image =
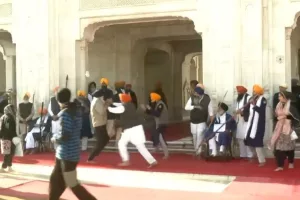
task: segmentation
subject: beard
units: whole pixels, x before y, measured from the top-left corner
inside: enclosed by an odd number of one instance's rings
[[[237,102],[239,102],[243,99],[244,95],[245,94],[238,94],[237,98]]]

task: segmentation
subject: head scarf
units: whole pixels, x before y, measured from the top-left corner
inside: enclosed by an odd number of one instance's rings
[[[161,96],[159,94],[155,93],[150,93],[150,98],[152,102],[155,102],[161,100]]]
[[[81,90],[77,91],[77,96],[80,97],[85,97],[86,95],[85,91]]]
[[[198,95],[203,95],[204,93],[204,89],[202,89],[202,88],[197,86],[194,90]]]
[[[124,88],[126,84],[126,82],[124,81],[120,81],[120,84],[121,88]]]
[[[288,87],[286,83],[282,83],[284,84],[280,84],[279,87],[287,89]]]
[[[199,83],[195,86],[198,87],[199,87],[204,91],[205,88],[203,84]]]
[[[247,89],[243,86],[236,86],[237,92],[243,94],[245,94],[247,91]]]
[[[261,95],[265,94],[264,93],[264,90],[260,85],[256,84],[253,86],[253,90],[256,94]]]
[[[121,88],[123,83],[121,81],[117,81],[116,83],[115,81],[115,87],[116,89]]]
[[[125,88],[130,88],[131,90],[132,86],[131,84],[127,84],[126,83]]]
[[[41,109],[43,108],[39,108],[38,113],[41,114],[46,115],[48,112],[49,111],[45,108]]]
[[[107,78],[101,78],[100,80],[100,84],[108,85],[109,82]]]
[[[228,105],[222,102],[223,103],[219,103],[219,107],[226,112],[228,111]]]
[[[13,116],[15,119],[15,109],[13,105],[12,104],[8,104],[4,109],[4,114]]]
[[[125,94],[121,93],[122,94],[119,94],[120,101],[123,103],[126,103],[131,102],[131,96],[129,94]]]
[[[287,100],[290,100],[292,97],[292,93],[291,92],[283,91],[284,92],[280,92],[280,95]]]
[[[155,85],[155,89],[162,89],[162,83],[159,81],[157,81]]]

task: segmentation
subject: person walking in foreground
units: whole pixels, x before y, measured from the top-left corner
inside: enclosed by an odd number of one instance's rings
[[[266,162],[263,150],[264,144],[263,139],[264,139],[266,120],[266,110],[267,102],[265,98],[263,97],[264,91],[262,87],[258,85],[254,85],[253,88],[253,96],[251,100],[250,111],[249,118],[246,131],[245,141],[245,145],[255,149],[258,158],[259,164],[260,167],[265,165],[265,161]]]
[[[139,152],[149,164],[149,168],[153,167],[153,166],[157,165],[157,161],[155,159],[148,150],[145,145],[146,140],[144,131],[142,123],[142,120],[137,113],[135,105],[131,102],[131,98],[129,94],[119,94],[120,99],[122,103],[115,103],[115,107],[108,107],[109,112],[117,114],[121,114],[120,119],[120,125],[123,130],[121,137],[118,144],[120,155],[123,162],[118,166],[129,166],[130,164],[129,159],[129,155],[128,151],[127,146],[129,142],[136,146],[136,147]]]
[[[61,195],[62,195],[68,186],[79,200],[96,200],[96,198],[89,193],[77,180],[77,173],[76,171],[77,165],[80,159],[80,146],[81,140],[80,140],[82,121],[80,111],[77,107],[76,103],[70,101],[71,96],[71,92],[68,88],[64,88],[59,91],[57,95],[57,99],[62,110],[59,120],[60,127],[59,128],[59,134],[53,136],[52,142],[58,143],[56,150],[56,159],[54,168],[50,177],[49,194],[49,200],[59,200]]]
[[[295,150],[296,144],[295,140],[297,137],[292,136],[296,134],[293,130],[292,125],[299,122],[299,115],[296,108],[291,105],[291,100],[292,94],[283,90],[282,92],[279,92],[278,99],[279,97],[279,102],[276,107],[275,111],[277,119],[277,122],[275,128],[274,133],[271,140],[271,147],[274,151],[275,156],[277,164],[275,171],[282,171],[284,166],[284,162],[286,158],[288,158],[289,164],[290,169],[294,168],[294,164]]]
[[[0,131],[1,149],[1,153],[5,155],[4,156],[2,167],[0,170],[0,172],[5,172],[5,168],[6,170],[8,167],[8,172],[12,172],[12,161],[15,151],[15,146],[13,143],[13,137],[17,137],[16,128],[16,123],[15,119],[16,115],[15,107],[13,105],[9,104],[4,109],[4,115],[1,117],[0,122]]]

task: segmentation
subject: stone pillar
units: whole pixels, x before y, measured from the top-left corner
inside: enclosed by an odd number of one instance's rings
[[[286,28],[285,33],[286,37],[285,44],[285,76],[285,81],[288,86],[288,88],[291,88],[291,38],[292,28]]]
[[[90,71],[89,72],[88,59],[88,43],[84,40],[80,41],[79,42],[79,48],[80,46],[79,53],[79,66],[76,67],[76,86],[78,90],[86,90],[87,86],[87,79],[86,75],[89,75]],[[87,90],[86,92],[88,92]],[[89,74],[86,74],[87,73]]]
[[[11,89],[15,92],[16,92],[16,73],[15,64],[14,60],[15,56],[7,56],[5,57],[6,67],[6,90],[7,92],[10,88]]]

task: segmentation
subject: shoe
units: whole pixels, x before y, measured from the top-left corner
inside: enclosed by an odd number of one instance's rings
[[[117,165],[120,167],[126,167],[130,165],[130,162],[128,161],[124,161],[126,162],[123,162]]]
[[[8,167],[7,173],[8,172],[10,172],[11,173],[15,171],[11,168],[13,167]]]
[[[289,163],[288,169],[289,168],[290,169],[294,169],[294,164],[293,163]]]
[[[3,168],[1,168],[0,171],[0,173],[6,173],[5,169]]]
[[[157,164],[158,166],[158,162],[156,161],[152,163],[148,166],[148,168],[152,168],[156,166]]]
[[[276,171],[274,172],[283,171],[283,168],[281,167],[276,168],[274,171]]]

